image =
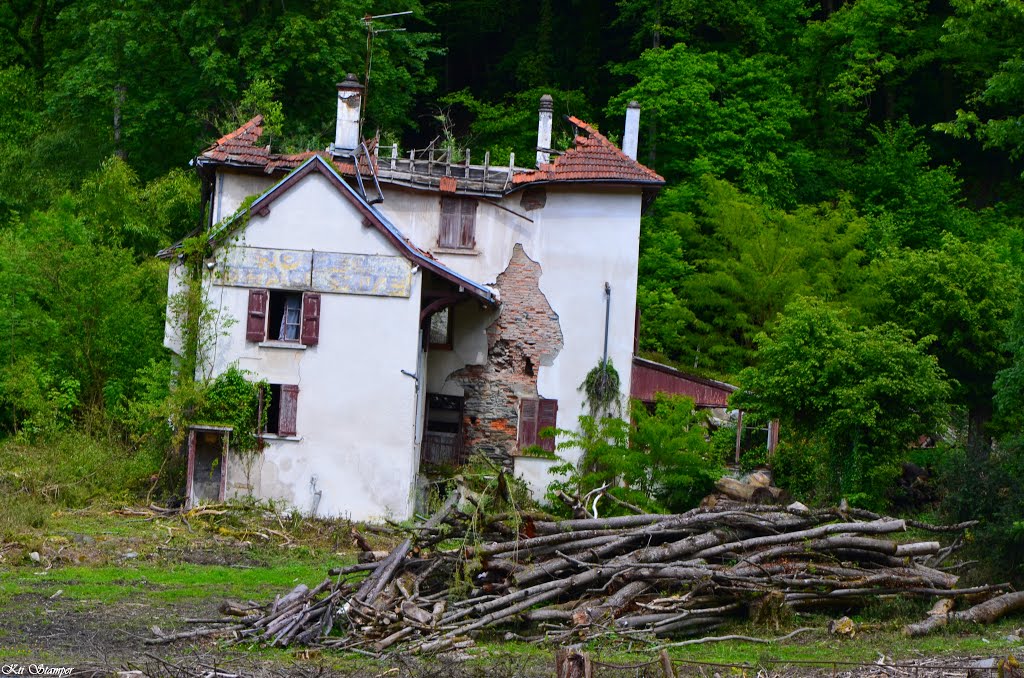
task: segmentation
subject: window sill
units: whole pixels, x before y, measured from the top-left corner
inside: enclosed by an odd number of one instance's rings
[[[271,341],[267,341],[259,342],[258,345],[261,348],[298,350],[303,351],[307,349],[307,346],[297,341],[279,341],[273,340]]]
[[[464,248],[453,248],[435,247],[432,251],[437,254],[448,254],[472,256],[479,256],[480,252],[476,249]]]
[[[271,442],[283,441],[296,442],[301,442],[304,438],[298,435],[292,436],[285,436],[274,434],[265,433],[260,436],[264,441]]]

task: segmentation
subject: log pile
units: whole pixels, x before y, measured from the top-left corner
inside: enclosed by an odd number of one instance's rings
[[[957,533],[969,525],[934,526],[886,517],[855,509],[812,511],[797,503],[787,507],[742,504],[726,501],[678,515],[640,515],[555,521],[513,513],[486,518],[458,510],[456,495],[382,560],[338,569],[313,589],[301,586],[265,606],[228,608],[224,618],[197,630],[155,637],[151,642],[228,632],[239,642],[273,645],[312,644],[377,654],[392,650],[427,653],[470,646],[474,635],[489,628],[509,632],[518,638],[576,640],[608,634],[647,637],[703,634],[731,620],[793,610],[850,609],[882,595],[953,598],[997,592],[1001,587],[956,588],[957,576],[939,568],[952,551],[935,540],[905,542],[908,526],[940,535]]]

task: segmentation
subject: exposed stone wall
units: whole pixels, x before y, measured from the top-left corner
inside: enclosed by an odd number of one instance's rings
[[[499,463],[510,467],[517,442],[519,399],[525,397],[538,397],[537,387],[539,370],[552,364],[564,344],[558,317],[539,287],[542,266],[527,256],[522,246],[517,244],[506,269],[497,276],[496,285],[501,295],[501,309],[496,319],[487,329],[488,361],[483,365],[467,366],[451,375],[464,387],[464,423],[465,441],[469,450],[482,452]]]

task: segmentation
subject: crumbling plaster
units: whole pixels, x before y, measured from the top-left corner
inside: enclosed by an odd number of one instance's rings
[[[536,209],[524,208],[520,191],[491,203],[482,199],[477,208],[476,247],[471,252],[436,251],[437,259],[471,279],[499,286],[497,277],[507,269],[517,247],[544,270],[538,281],[539,290],[558,318],[564,347],[545,364],[535,366],[536,380],[528,395],[559,400],[557,426],[573,430],[585,410],[579,386],[602,357],[605,319],[605,281],[611,285],[608,355],[619,370],[624,394],[628,394],[634,330],[641,202],[641,189],[626,185],[544,186],[545,200],[526,202]],[[385,187],[385,201],[378,207],[421,248],[436,250],[440,214],[440,194],[395,187]],[[436,361],[434,351],[429,362],[431,388],[440,381],[446,394],[461,395],[449,377],[455,370],[465,390],[465,374],[485,371],[479,358],[480,330],[485,318],[476,317],[470,340],[476,348],[463,373],[458,372],[451,355]],[[536,495],[542,495],[550,479],[551,461],[519,457],[513,459],[517,474],[524,476]],[[507,391],[489,382],[479,386],[478,400],[500,404],[506,402]],[[499,415],[492,439],[515,440],[518,412],[505,428]],[[559,452],[574,462],[578,451]],[[461,358],[458,342],[453,353]],[[502,290],[502,304],[509,302]],[[466,340],[460,333],[456,342]]]

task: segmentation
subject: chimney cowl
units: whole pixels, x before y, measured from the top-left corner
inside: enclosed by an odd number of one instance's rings
[[[331,152],[336,155],[352,155],[359,146],[360,140],[361,115],[365,88],[359,82],[354,74],[349,73],[343,81],[337,83],[337,112],[335,141],[331,148]]]
[[[359,81],[357,77],[354,73],[348,73],[343,81],[337,83],[337,89],[341,91],[345,90],[352,91],[364,90],[364,86]]]
[[[540,97],[539,110],[544,111],[553,111],[553,98],[549,94],[545,94]]]

